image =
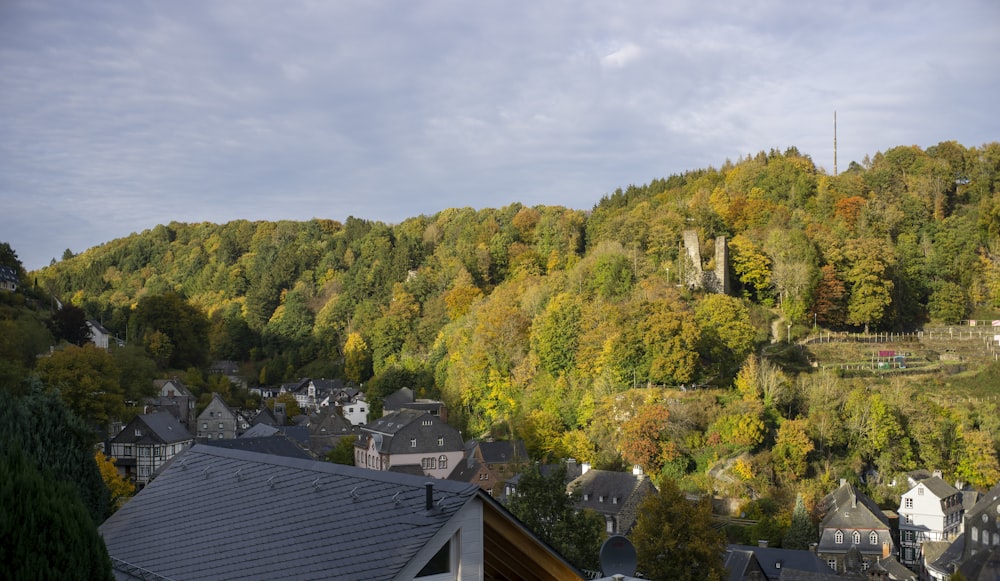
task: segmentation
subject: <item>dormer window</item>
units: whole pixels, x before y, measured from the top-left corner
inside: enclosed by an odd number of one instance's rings
[[[875,545],[879,544],[878,543],[878,536],[877,532],[873,531],[872,531],[869,536],[869,540],[870,544]]]
[[[600,495],[599,498],[599,502],[603,503],[605,499],[604,495]]]
[[[838,544],[842,544],[844,540],[844,536],[843,532],[838,530],[835,534],[835,542]]]
[[[417,439],[415,438],[411,438],[410,441],[410,446],[411,448],[415,448],[417,445]]]
[[[588,493],[584,493],[583,496],[583,500],[585,501],[589,501],[589,499],[590,495]]]
[[[612,497],[612,504],[618,504],[618,497]]]
[[[443,436],[439,436],[437,440],[437,445],[440,447],[444,445],[444,440]]]
[[[429,420],[426,419],[422,421],[422,426],[429,426],[433,425],[433,421]]]
[[[860,544],[861,536],[859,532],[858,531],[854,531],[852,536],[853,544],[858,545],[856,544]]]

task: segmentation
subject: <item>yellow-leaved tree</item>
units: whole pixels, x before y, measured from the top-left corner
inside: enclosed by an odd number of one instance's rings
[[[103,451],[96,450],[95,455],[95,459],[105,485],[109,491],[112,512],[116,511],[135,494],[136,490],[134,484],[119,473],[114,463],[113,459],[105,455]]]

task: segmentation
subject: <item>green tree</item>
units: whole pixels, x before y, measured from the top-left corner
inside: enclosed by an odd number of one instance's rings
[[[168,364],[175,369],[185,369],[191,366],[202,367],[207,360],[209,341],[208,333],[209,322],[206,316],[197,308],[189,304],[180,295],[171,292],[158,295],[145,296],[139,302],[134,313],[131,325],[146,344],[151,346],[155,334],[159,333],[166,337],[170,346]],[[163,342],[157,338],[158,343]]]
[[[542,474],[537,465],[532,465],[520,477],[516,493],[509,499],[508,508],[524,525],[555,549],[578,568],[595,570],[599,567],[598,558],[603,539],[604,519],[592,511],[577,511],[574,505],[578,498],[578,492],[567,493],[565,483],[566,469],[564,464],[547,475]]]
[[[66,304],[54,313],[50,322],[50,328],[56,340],[64,340],[74,345],[81,346],[91,340],[91,330],[87,323],[87,317],[84,310],[72,304]]]
[[[786,549],[801,550],[807,550],[811,544],[818,541],[815,527],[805,507],[804,501],[801,494],[797,494],[790,525],[782,541],[782,548]]]
[[[733,369],[747,357],[753,347],[756,331],[751,322],[748,308],[739,299],[719,294],[706,296],[697,306],[695,312],[695,318],[700,330],[699,352],[717,365],[718,369],[730,377]]]
[[[27,460],[21,448],[5,448],[0,451],[0,551],[4,558],[0,562],[0,576],[6,579],[113,579],[111,563],[107,550],[94,522],[72,485],[38,469],[33,463]]]
[[[329,451],[325,457],[326,461],[333,463],[354,466],[354,443],[358,437],[354,435],[349,435],[340,438],[334,447]]]
[[[582,312],[579,300],[565,292],[552,298],[546,306],[545,311],[533,322],[531,332],[531,344],[543,368],[555,376],[569,371],[574,367],[580,329]]]
[[[105,486],[94,458],[95,432],[75,415],[57,395],[45,392],[41,384],[32,379],[26,386],[24,395],[14,396],[6,389],[0,387],[0,392],[7,403],[0,407],[0,451],[19,450],[40,469],[44,468],[53,478],[71,485],[76,491],[76,496],[81,499],[94,524],[102,523],[110,513],[109,491]],[[30,504],[20,501],[24,506],[30,508]],[[0,478],[0,483],[7,479]]]
[[[887,314],[892,300],[894,284],[889,275],[889,268],[893,261],[891,246],[884,242],[872,239],[851,239],[845,249],[845,255],[850,261],[850,267],[845,278],[850,287],[850,297],[848,301],[846,323],[864,326],[867,333],[870,325],[880,325]]]
[[[152,383],[157,376],[157,367],[155,362],[142,347],[135,345],[128,345],[111,350],[111,354],[120,373],[119,380],[125,401],[139,402],[143,398],[155,395],[155,388]]]
[[[124,393],[119,382],[120,373],[111,354],[90,344],[81,347],[71,346],[53,353],[39,362],[37,369],[39,375],[45,384],[57,391],[64,402],[76,415],[93,426],[95,430],[103,430],[113,418],[119,418],[124,410]]]
[[[711,501],[707,495],[695,502],[689,501],[673,480],[667,479],[662,483],[659,493],[648,495],[638,507],[638,519],[631,535],[638,557],[638,568],[648,579],[668,581],[689,581],[721,580],[727,576],[723,561],[726,540],[723,535],[713,527]]]
[[[619,439],[619,446],[625,461],[633,465],[640,465],[647,474],[658,474],[665,463],[669,462],[677,456],[676,448],[668,438],[668,429],[669,411],[666,405],[661,403],[647,403],[638,409],[633,417],[623,423]]]

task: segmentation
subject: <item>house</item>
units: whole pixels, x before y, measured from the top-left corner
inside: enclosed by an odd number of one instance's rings
[[[19,276],[15,269],[8,266],[0,266],[0,290],[4,290],[12,292],[17,291],[19,284]]]
[[[834,579],[840,578],[812,551],[784,549],[762,546],[728,545],[725,558],[725,565],[729,573],[728,581],[776,581],[780,579],[787,579],[798,574],[807,573],[828,576]]]
[[[908,567],[918,566],[922,561],[922,544],[928,541],[950,541],[959,534],[963,516],[962,495],[958,490],[943,480],[940,472],[936,472],[933,476],[920,480],[901,496],[898,512],[899,516],[899,562]]]
[[[213,393],[212,400],[202,413],[198,415],[196,422],[197,428],[196,435],[198,439],[233,439],[244,431],[242,418],[226,404],[218,393]]]
[[[113,459],[121,475],[132,480],[140,487],[146,485],[155,471],[193,443],[194,437],[171,414],[165,412],[137,415],[121,432],[107,443],[105,453]]]
[[[310,460],[317,459],[298,443],[275,427],[258,424],[236,439],[225,439],[203,440],[201,444],[217,447],[231,449]]]
[[[637,520],[637,507],[647,495],[657,493],[654,486],[637,466],[631,473],[589,469],[589,465],[581,475],[567,484],[567,492],[578,492],[580,497],[576,505],[577,510],[591,509],[606,518],[606,533],[628,535]]]
[[[857,553],[862,570],[867,570],[881,558],[886,558],[895,553],[891,530],[890,521],[871,499],[859,491],[851,484],[842,479],[840,486],[821,501],[826,514],[820,523],[820,538],[816,551],[817,555],[824,560],[831,569],[838,572],[846,572],[850,564],[849,553],[853,551]]]
[[[343,391],[336,397],[334,406],[339,410],[339,414],[354,426],[361,426],[368,423],[369,406],[364,394],[354,390],[352,394]]]
[[[97,348],[101,349],[108,350],[111,343],[115,343],[118,347],[124,344],[119,340],[99,322],[94,320],[87,320],[86,324],[90,332],[91,341]]]
[[[502,493],[502,485],[515,475],[521,473],[528,465],[530,460],[523,440],[509,441],[480,441],[472,440],[466,443],[465,460],[457,465],[448,478],[452,480],[463,481],[476,484],[493,497],[499,497]]]
[[[157,392],[156,396],[145,399],[144,405],[145,413],[152,413],[156,411],[166,411],[175,416],[182,425],[190,432],[194,433],[195,419],[196,419],[195,410],[196,399],[187,387],[177,378],[169,379],[154,380],[153,384]]]
[[[580,572],[526,528],[503,507],[475,486],[335,464],[196,445],[165,469],[162,474],[99,527],[118,579],[263,579],[497,580],[582,580]]]
[[[228,378],[233,386],[242,389],[247,389],[248,384],[246,379],[241,373],[239,363],[231,360],[218,360],[212,362],[207,370],[210,375],[222,375]]]
[[[391,413],[361,427],[359,437],[355,444],[355,466],[383,471],[401,469],[406,466],[418,467],[425,476],[441,479],[446,478],[464,457],[464,446],[459,431],[427,412],[406,409]]]
[[[984,495],[982,499],[966,513],[965,522],[965,539],[964,557],[970,557],[979,553],[994,550],[1000,547],[1000,483]]]
[[[404,387],[385,397],[383,401],[383,415],[404,409],[409,409],[422,411],[426,411],[432,415],[440,417],[443,421],[447,422],[447,407],[443,402],[436,400],[415,398],[415,395],[412,389]]]
[[[578,463],[575,459],[571,458],[557,464],[539,464],[539,470],[542,475],[548,477],[555,471],[563,467],[565,468],[565,484],[567,485],[585,472],[590,470],[590,463]],[[509,478],[505,481],[503,491],[499,498],[503,501],[515,494],[523,471]]]
[[[310,450],[319,457],[323,457],[336,446],[339,441],[348,436],[357,435],[358,429],[340,414],[336,406],[328,406],[310,415],[308,429],[310,440]]]

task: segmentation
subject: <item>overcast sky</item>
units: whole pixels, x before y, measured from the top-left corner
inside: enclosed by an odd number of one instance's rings
[[[931,146],[950,139],[972,147],[1000,139],[1000,6],[998,0],[870,1],[745,0],[735,1],[589,1],[285,0],[39,1],[0,0],[0,241],[10,242],[29,270],[46,265],[68,248],[75,252],[164,223],[359,217],[394,222],[452,207],[500,207],[516,202],[588,209],[614,189],[793,144],[832,174],[834,109],[838,119],[838,168],[898,145]]]

